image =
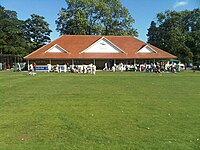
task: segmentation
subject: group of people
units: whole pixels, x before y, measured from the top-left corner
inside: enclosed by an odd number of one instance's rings
[[[114,71],[112,72],[121,71],[122,72],[128,68],[126,68],[127,66],[122,63],[121,63],[118,65],[114,64],[112,67],[109,65],[108,65],[107,61],[104,65],[103,71]]]
[[[157,62],[156,64],[150,63],[152,64],[137,64],[135,67],[135,71],[151,72],[161,73],[162,72],[170,72],[174,73],[179,72],[185,69],[185,66],[181,65],[182,64],[177,64],[175,63],[169,64],[169,62],[165,63],[161,62]]]
[[[57,72],[57,73],[62,71],[60,66],[58,64],[53,66],[54,65],[48,64],[47,65],[47,72]],[[67,68],[66,70],[67,67],[63,67],[65,68],[64,71],[65,72],[67,72]],[[65,64],[64,66],[66,66]]]
[[[86,65],[66,65],[68,64],[60,65],[59,64],[52,66],[54,65],[48,64],[47,65],[47,72],[56,72],[58,73],[63,71],[64,72],[80,73],[90,73],[94,75],[96,74],[96,65],[92,64]]]
[[[161,62],[156,62],[158,63],[153,64],[155,63],[148,64],[144,63],[145,64],[137,64],[133,65],[133,64],[131,65],[120,63],[118,65],[114,64],[112,67],[108,67],[107,63],[105,63],[105,65],[103,69],[103,71],[114,71],[112,72],[121,71],[119,72],[128,71],[133,71],[137,72],[135,71],[146,72],[154,72],[158,73],[165,72],[172,72],[174,73],[179,72],[185,69],[185,66],[184,66],[180,64],[172,63],[174,64],[169,64],[169,62],[165,63]]]
[[[104,65],[103,71],[111,71],[115,72],[120,71],[120,72],[127,71],[131,71],[150,72],[154,72],[158,73],[165,72],[171,72],[175,73],[180,71],[183,70],[183,66],[182,66],[179,64],[174,64],[176,63],[170,64],[168,63],[158,62],[155,64],[153,63],[149,64],[143,63],[145,64],[134,64],[136,65],[123,64],[122,62],[118,64],[114,64],[113,66],[108,65],[107,61]],[[47,64],[47,72],[58,72],[56,73],[63,72],[82,73],[87,74],[85,73],[90,73],[94,75],[96,74],[97,67],[93,64],[85,65],[86,64],[80,65],[71,65],[67,64],[61,65],[57,64],[55,65]],[[31,64],[29,66],[29,74],[36,74],[36,64],[35,62]]]

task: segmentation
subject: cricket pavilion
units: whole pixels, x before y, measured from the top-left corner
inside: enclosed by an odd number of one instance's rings
[[[85,35],[63,35],[24,57],[27,61],[28,65],[35,62],[37,65],[37,70],[47,70],[47,64],[55,65],[57,64],[62,65],[66,64],[70,65],[95,64],[98,69],[102,69],[105,63],[107,63],[112,66],[112,65],[121,63],[133,65],[146,63],[147,64],[154,63],[162,61],[167,61],[177,57],[173,55],[152,45],[146,43],[131,36],[107,36]]]

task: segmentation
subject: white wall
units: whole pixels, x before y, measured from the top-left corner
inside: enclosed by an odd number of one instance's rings
[[[144,47],[137,52],[140,53],[150,53],[154,52],[155,54],[156,51],[151,49],[150,47],[146,46]]]
[[[102,39],[98,41],[90,47],[83,52],[85,53],[120,53],[121,51],[109,42],[104,39]]]

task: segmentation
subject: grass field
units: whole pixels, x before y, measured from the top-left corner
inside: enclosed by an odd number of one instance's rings
[[[146,73],[124,72],[125,73],[97,72],[96,76],[90,75],[63,73],[39,73],[35,76],[30,76],[23,72],[10,72],[0,71],[0,149],[12,150],[19,149],[32,149],[36,150],[43,149],[55,149],[102,150],[127,150],[131,149],[140,150],[196,150],[200,149],[200,72],[196,72],[188,71],[175,74],[169,73],[158,74],[152,73]]]

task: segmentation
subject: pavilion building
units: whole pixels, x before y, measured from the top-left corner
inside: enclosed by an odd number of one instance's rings
[[[147,63],[145,64],[155,63],[159,61],[167,61],[170,59],[178,58],[177,57],[155,46],[151,45],[131,36],[107,36],[85,35],[63,35],[58,38],[40,48],[35,51],[24,57],[27,61],[28,65],[34,62],[37,64],[37,70],[46,70],[47,64],[55,65],[57,64],[62,65],[67,64],[71,65],[90,64],[95,64],[97,67],[97,69],[102,69],[106,61],[110,66],[121,63],[126,64],[142,64]]]

